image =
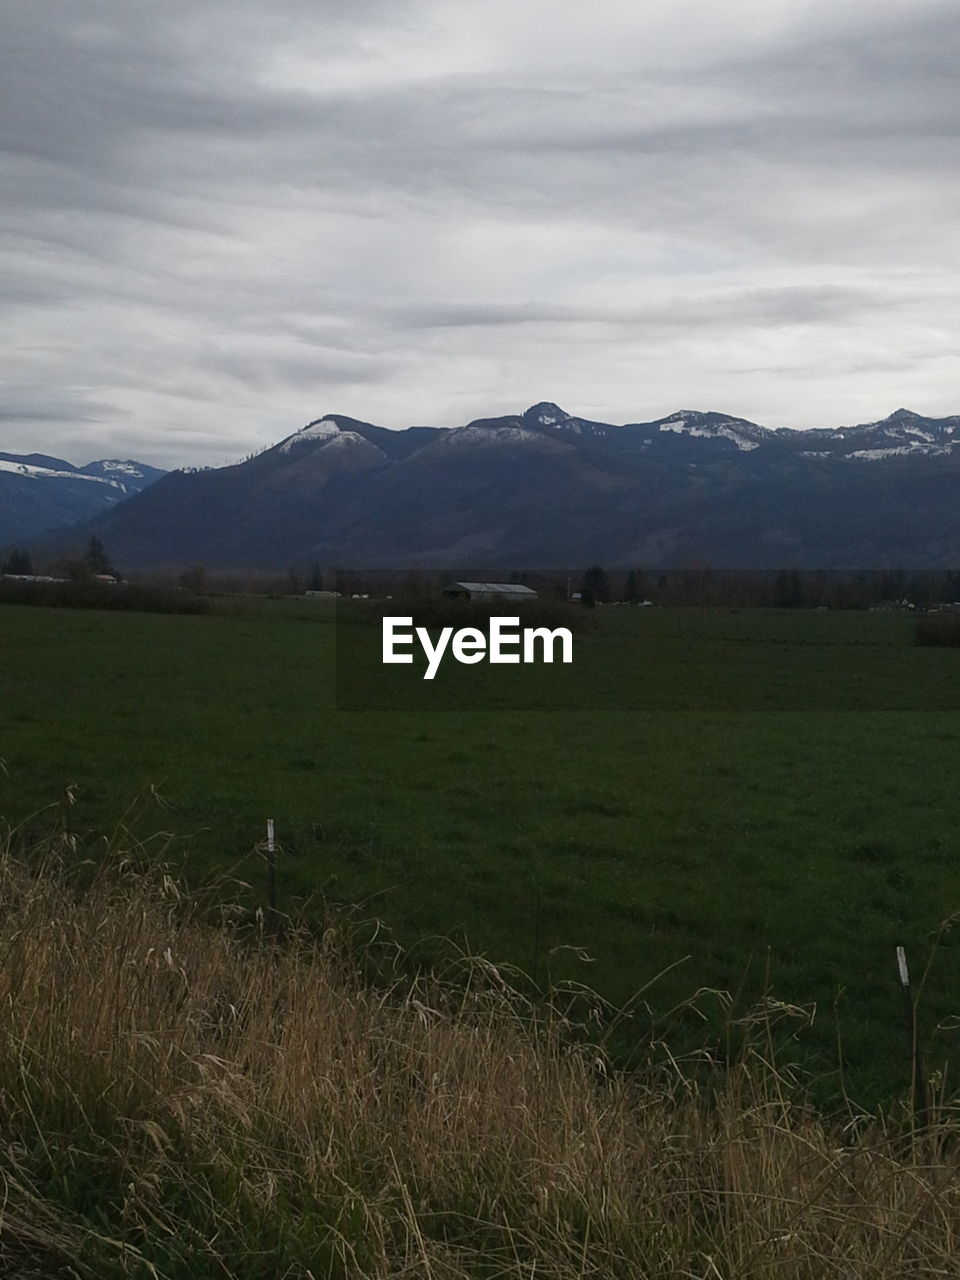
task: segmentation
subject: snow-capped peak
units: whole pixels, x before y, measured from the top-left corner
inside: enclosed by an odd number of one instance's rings
[[[666,426],[676,424],[680,426],[685,426],[688,420],[695,419],[703,416],[699,411],[679,410],[661,420],[661,426]]]
[[[127,475],[137,478],[142,478],[143,472],[139,465],[133,462],[113,459],[102,459],[88,465],[92,467],[97,467],[106,472],[113,472]]]
[[[288,452],[295,446],[313,440],[329,440],[339,435],[341,430],[339,426],[332,416],[328,416],[310,423],[281,442],[277,448],[282,452]]]
[[[522,415],[520,421],[525,428],[536,431],[561,432],[568,435],[604,436],[610,431],[609,424],[596,422],[571,415],[553,402],[539,402],[526,410]]]
[[[528,425],[536,425],[550,427],[557,427],[571,421],[571,416],[553,402],[540,402],[528,408],[522,416],[524,423]]]
[[[765,430],[745,420],[718,413],[687,410],[679,410],[656,423],[659,432],[679,433],[694,437],[727,439],[743,452],[756,449]]]
[[[880,425],[900,425],[906,423],[911,423],[922,420],[922,416],[904,407],[901,407],[893,412],[881,421]]]
[[[52,478],[101,484],[111,484],[116,485],[117,482],[108,480],[101,476],[91,475],[77,469],[66,471],[0,458],[0,471],[8,472],[31,478],[48,479]]]
[[[835,441],[842,445],[861,445],[841,456],[852,458],[875,460],[911,454],[950,454],[960,442],[960,417],[933,419],[901,407],[883,419],[873,422],[808,432],[808,438]]]

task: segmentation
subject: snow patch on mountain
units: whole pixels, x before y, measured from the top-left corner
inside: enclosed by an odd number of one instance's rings
[[[110,460],[100,460],[94,463],[89,464],[89,467],[97,467],[106,472],[114,472],[136,478],[144,478],[144,473],[137,464],[130,461]]]
[[[881,460],[890,457],[908,455],[921,455],[925,456],[949,454],[952,450],[948,447],[911,443],[898,445],[894,444],[872,448],[855,450],[843,456],[850,458],[869,460]]]
[[[517,444],[536,445],[549,448],[553,447],[553,442],[541,435],[518,426],[505,426],[491,427],[470,425],[462,428],[451,430],[436,441],[434,447],[449,448],[486,448]]]
[[[281,442],[277,447],[280,452],[288,453],[295,446],[313,440],[329,440],[341,434],[341,430],[335,421],[324,418],[309,424]]]
[[[932,433],[915,427],[908,427],[903,430],[904,435],[929,443],[934,443],[934,437]]]
[[[349,430],[339,429],[336,434],[327,437],[322,447],[326,450],[330,449],[341,450],[345,448],[355,448],[359,446],[366,451],[372,450],[382,456],[386,456],[378,446],[360,434]]]
[[[607,436],[611,429],[611,424],[596,422],[576,417],[568,413],[553,402],[540,402],[527,409],[520,418],[521,425],[529,429],[540,430],[545,429],[553,433],[597,438]]]
[[[51,478],[84,481],[108,486],[114,488],[123,488],[122,484],[118,481],[95,475],[90,475],[80,471],[64,471],[0,459],[0,470],[33,478]]]
[[[580,431],[580,424],[574,421],[568,413],[553,402],[540,402],[527,410],[522,417],[526,423],[549,427],[568,427],[576,431]]]
[[[730,440],[741,451],[750,451],[757,448],[759,442],[748,439],[734,427],[724,424],[705,423],[701,414],[688,411],[681,411],[662,421],[658,425],[658,431],[684,434],[692,437],[709,438],[724,438]]]
[[[848,453],[838,452],[837,456],[860,460],[877,461],[899,456],[936,456],[949,455],[960,442],[960,438],[955,433],[960,420],[956,416],[943,419],[927,418],[905,409],[899,409],[880,421],[840,427],[834,430],[818,430],[815,434],[821,440],[854,447]]]

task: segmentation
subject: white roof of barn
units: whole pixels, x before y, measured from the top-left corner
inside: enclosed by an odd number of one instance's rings
[[[465,590],[471,593],[493,593],[506,595],[529,596],[536,596],[536,590],[523,585],[510,583],[474,582],[454,582],[447,589],[451,587]]]

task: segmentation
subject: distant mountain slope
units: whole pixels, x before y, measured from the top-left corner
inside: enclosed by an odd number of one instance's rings
[[[79,468],[61,459],[42,454],[19,455],[0,451],[0,547],[17,542],[25,542],[46,532],[92,516],[139,492],[164,474],[160,469],[132,461],[100,460]]]
[[[810,431],[772,430],[729,414],[684,410],[656,420],[617,425],[580,418],[545,400],[520,414],[478,419],[456,429],[415,427],[395,432],[341,415],[326,415],[243,464],[220,469],[170,473],[133,499],[97,517],[88,528],[103,537],[117,563],[127,568],[202,562],[211,567],[283,568],[314,563],[377,566],[484,564],[493,567],[580,565],[595,560],[611,566],[675,567],[698,561],[720,568],[821,567],[825,568],[960,567],[960,416],[933,420],[902,409],[879,422]]]

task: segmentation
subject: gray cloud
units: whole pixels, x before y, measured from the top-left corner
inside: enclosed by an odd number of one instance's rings
[[[476,6],[461,0],[369,0],[146,4],[144,0],[35,0],[28,6],[5,0],[0,155],[5,200],[0,220],[0,339],[5,354],[1,449],[73,450],[80,462],[109,450],[173,465],[238,456],[329,410],[401,426],[413,421],[454,423],[549,396],[572,410],[622,422],[697,403],[792,427],[869,419],[907,402],[924,412],[955,412],[957,320],[948,282],[957,257],[960,13],[952,3],[741,0],[738,23],[705,0],[636,8],[600,0],[587,11],[567,0]]]
[[[615,310],[598,307],[548,306],[535,302],[480,306],[459,304],[430,308],[409,307],[396,311],[392,317],[398,327],[425,328],[511,326],[551,324],[563,326],[573,324],[605,325],[613,328],[636,327],[710,328],[727,326],[733,321],[746,324],[813,324],[826,319],[839,319],[866,312],[880,300],[867,290],[795,285],[784,288],[757,289],[745,292],[728,291],[711,295],[705,294],[681,304],[669,299],[642,306]],[[885,305],[894,305],[894,300],[886,296]]]

